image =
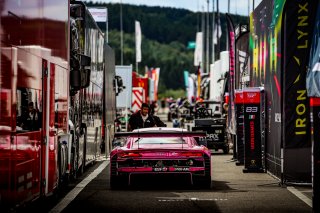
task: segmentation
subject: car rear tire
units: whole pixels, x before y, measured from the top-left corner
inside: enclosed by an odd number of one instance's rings
[[[205,176],[197,176],[195,175],[191,178],[193,178],[193,184],[198,187],[208,189],[212,188],[211,187],[211,165],[210,160],[211,162],[211,157],[204,155],[205,170],[204,175]]]
[[[117,163],[116,158],[117,160],[117,155],[115,155],[111,158],[110,165],[110,188],[113,189],[118,189],[122,188],[127,185],[128,185],[128,178],[125,178],[127,177],[123,175],[119,175],[117,171]]]

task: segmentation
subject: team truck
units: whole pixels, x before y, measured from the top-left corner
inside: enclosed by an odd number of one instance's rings
[[[114,80],[115,67],[113,50],[107,46],[103,34],[82,2],[59,0],[48,0],[41,4],[35,4],[31,1],[18,1],[4,0],[1,4],[1,45],[0,49],[1,57],[0,82],[0,210],[16,207],[30,201],[53,194],[59,187],[82,172],[85,166],[93,162],[97,157],[101,156],[100,145],[106,143],[108,138],[113,138],[115,109]]]

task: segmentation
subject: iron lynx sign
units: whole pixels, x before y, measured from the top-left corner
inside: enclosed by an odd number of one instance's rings
[[[284,122],[285,126],[285,139],[284,144],[285,148],[291,148],[295,149],[300,148],[311,147],[309,129],[310,122],[309,117],[309,101],[307,97],[306,78],[311,43],[312,33],[314,22],[316,3],[318,1],[303,0],[298,1],[287,1],[286,6],[286,15],[285,26],[286,30],[285,39],[286,43],[285,48],[284,61],[285,67],[284,78],[285,100],[284,98],[285,118]]]

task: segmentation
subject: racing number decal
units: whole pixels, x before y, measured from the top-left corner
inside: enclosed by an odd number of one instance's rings
[[[258,107],[246,107],[246,112],[252,113],[251,112],[253,113],[258,112]]]

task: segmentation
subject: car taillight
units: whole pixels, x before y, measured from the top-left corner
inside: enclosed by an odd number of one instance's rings
[[[181,156],[188,157],[202,157],[202,153],[198,152],[183,152],[182,151]]]
[[[120,153],[119,152],[118,157],[124,158],[133,157],[141,157],[141,154],[140,153],[128,152],[122,152],[124,153]]]

